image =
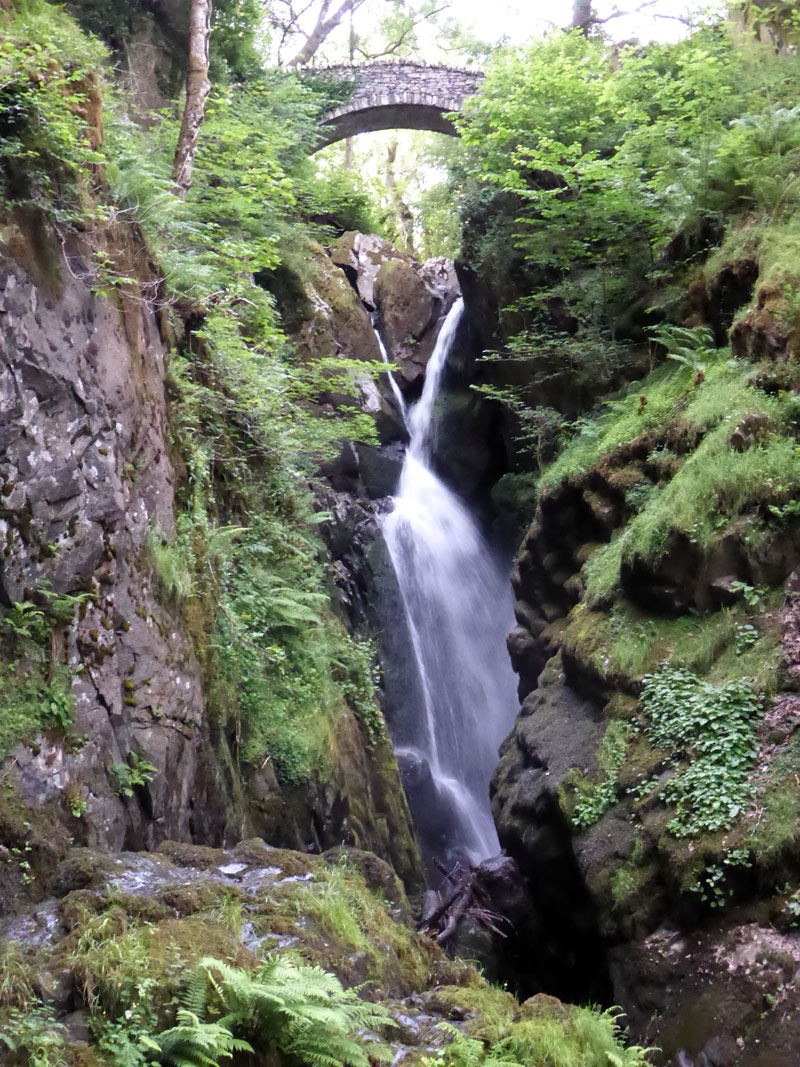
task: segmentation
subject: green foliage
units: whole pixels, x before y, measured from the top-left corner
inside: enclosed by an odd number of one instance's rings
[[[16,942],[6,941],[0,953],[0,1007],[6,1008],[29,1009],[35,1006],[37,1001],[35,990],[35,973],[26,960],[21,946]]]
[[[34,1010],[19,1010],[12,1012],[7,1021],[0,1026],[0,1047],[5,1049],[2,1058],[4,1063],[12,1067],[68,1067],[65,1050],[67,1032],[65,1027],[56,1021],[52,1008],[41,1007]]]
[[[651,338],[667,350],[667,358],[683,364],[696,373],[700,371],[705,372],[706,364],[709,359],[713,360],[717,355],[713,332],[708,327],[697,327],[693,328],[679,327],[672,324],[663,324],[651,330]]]
[[[380,1030],[391,1020],[383,1008],[360,999],[355,989],[344,990],[337,979],[319,968],[277,957],[270,960],[254,975],[212,958],[202,959],[187,994],[187,1009],[199,1017],[210,1016],[218,1020],[220,1026],[248,1041],[261,1053],[277,1053],[294,1057],[312,1067],[370,1067],[371,1060],[384,1058],[380,1044],[363,1040],[362,1032]]]
[[[775,44],[776,48],[783,48],[800,41],[800,15],[793,0],[734,0],[733,9],[741,11],[747,25],[756,33],[766,32]]]
[[[593,782],[583,778],[575,782],[575,801],[571,816],[573,823],[582,829],[595,824],[616,801],[619,773],[625,761],[629,741],[633,731],[632,724],[618,720],[612,720],[607,726],[598,750],[597,759],[598,768],[603,776],[599,782]]]
[[[185,537],[179,537],[172,541],[168,541],[151,528],[145,537],[144,552],[151,562],[158,580],[158,587],[165,603],[179,605],[192,594],[193,586],[192,564],[190,549]]]
[[[465,1034],[447,1023],[443,1027],[453,1040],[440,1051],[425,1060],[429,1067],[496,1067],[504,1065],[519,1067],[535,1063],[539,1067],[645,1067],[649,1060],[646,1050],[635,1046],[625,1047],[616,1008],[601,1013],[592,1009],[569,1006],[562,1012],[549,1013],[545,1006],[538,1012],[534,1006],[516,1021],[503,1013],[488,1027],[480,1017],[474,1036]]]
[[[478,235],[474,242],[479,275],[502,278],[510,237],[524,266],[528,300],[565,300],[585,339],[615,338],[624,312],[649,285],[663,280],[671,258],[708,241],[734,218],[788,220],[796,213],[800,188],[797,178],[800,123],[794,92],[800,58],[787,52],[775,57],[770,48],[738,35],[725,23],[711,23],[675,44],[619,47],[596,37],[554,32],[521,49],[507,49],[491,57],[485,82],[458,121],[466,150],[453,166],[453,186]],[[519,294],[518,283],[508,278],[511,294]]]
[[[797,788],[797,781],[800,774],[800,743],[794,737],[773,756],[765,772],[760,775],[757,782],[757,794],[754,806],[759,815],[748,829],[745,843],[762,862],[773,863],[778,862],[795,846],[798,823],[800,816],[800,794]]]
[[[75,706],[75,699],[70,689],[71,677],[65,667],[56,668],[51,679],[41,659],[21,660],[15,656],[12,662],[0,663],[0,758],[5,757],[17,742],[33,740],[42,729],[55,726],[65,729],[71,727]]]
[[[693,836],[705,831],[728,829],[741,814],[752,792],[748,779],[757,750],[756,718],[761,706],[761,699],[745,681],[732,681],[722,685],[711,685],[684,669],[666,665],[646,678],[641,700],[647,720],[647,733],[652,744],[671,753],[676,760],[683,761],[661,792],[662,798],[676,809],[668,828],[677,836]]]
[[[741,849],[728,849],[722,855],[720,862],[707,864],[699,874],[696,881],[689,886],[689,891],[695,893],[704,904],[713,909],[724,907],[734,895],[734,887],[730,883],[730,875],[733,870],[751,868],[752,861],[748,851]]]
[[[691,359],[662,365],[616,400],[607,401],[599,416],[589,421],[539,477],[538,486],[541,493],[565,480],[577,480],[616,449],[623,449],[647,434],[657,443],[682,434],[690,449],[698,438],[697,447],[685,454],[680,463],[662,449],[652,452],[652,460],[670,459],[665,478],[647,487],[631,509],[635,513],[609,544],[596,550],[584,566],[589,598],[605,598],[617,587],[621,562],[638,556],[654,561],[663,555],[672,537],[679,533],[703,549],[736,523],[741,537],[743,518],[749,523],[751,543],[755,544],[767,520],[792,501],[800,490],[800,453],[786,417],[785,400],[768,396],[753,387],[748,367],[715,357],[713,362],[705,362],[704,379],[696,385],[696,371]],[[774,429],[763,441],[740,453],[730,446],[730,435],[747,413],[761,414]]]
[[[104,51],[98,44],[82,35],[72,20],[54,5],[41,0],[19,0],[10,11],[0,10],[0,171],[7,200],[48,203],[64,218],[77,208],[77,183],[80,175],[84,182],[91,165],[102,161],[102,157],[93,147],[86,121],[91,93],[99,91],[98,71],[103,67]]]
[[[2,618],[2,626],[8,630],[17,638],[26,638],[42,645],[47,638],[50,630],[44,611],[31,601],[20,601],[11,605]]]
[[[145,1037],[142,1042],[145,1048],[156,1053],[159,1062],[180,1067],[218,1067],[220,1059],[231,1060],[235,1052],[253,1052],[253,1047],[243,1040],[235,1038],[227,1026],[217,1022],[203,1022],[192,1012],[182,1007],[177,1013],[178,1021],[174,1027],[158,1034],[157,1039]]]
[[[135,797],[135,789],[149,783],[155,775],[157,768],[134,752],[128,752],[126,763],[113,764],[110,768],[110,773],[115,783],[115,792],[122,797]]]

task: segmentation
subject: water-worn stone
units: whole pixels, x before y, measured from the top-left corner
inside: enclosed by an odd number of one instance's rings
[[[433,258],[420,265],[381,238],[351,231],[344,234],[330,246],[330,255],[333,262],[342,268],[368,311],[377,312],[382,337],[389,357],[399,368],[397,379],[401,389],[413,394],[419,391],[425,367],[432,353],[443,317],[458,297],[460,289],[453,262],[443,257]],[[382,382],[381,391],[390,399]]]

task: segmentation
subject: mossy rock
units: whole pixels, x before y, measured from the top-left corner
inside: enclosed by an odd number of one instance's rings
[[[116,863],[109,855],[86,848],[73,849],[59,864],[50,885],[50,891],[57,897],[64,897],[73,891],[99,887],[105,884],[116,867]]]
[[[399,911],[403,921],[410,922],[411,918],[410,906],[403,886],[392,866],[373,853],[354,848],[338,847],[324,852],[323,859],[330,865],[343,863],[356,869],[362,876],[368,889],[381,894],[387,902],[395,906]]]
[[[312,873],[323,861],[318,856],[283,848],[277,848],[267,845],[261,838],[253,838],[238,844],[232,851],[231,855],[238,861],[247,863],[252,866],[264,868],[269,867],[279,868],[286,877],[300,877]]]
[[[176,958],[190,967],[209,955],[235,966],[250,969],[258,963],[257,957],[242,944],[237,934],[228,927],[205,916],[198,915],[179,919],[168,919],[154,925],[151,958],[156,969],[171,966]]]
[[[228,858],[226,853],[221,850],[205,846],[182,842],[170,841],[164,841],[159,844],[156,850],[158,854],[163,855],[179,866],[205,870],[215,869],[225,863]]]
[[[242,896],[238,889],[213,882],[198,882],[165,887],[160,893],[160,899],[166,907],[184,917],[190,916],[216,908],[223,901]]]
[[[546,994],[537,994],[525,1000],[519,1007],[519,1020],[529,1020],[545,1018],[550,1018],[565,1023],[570,1020],[574,1012],[574,1007],[564,1003],[556,998]]]

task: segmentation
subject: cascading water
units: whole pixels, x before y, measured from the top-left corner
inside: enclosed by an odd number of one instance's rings
[[[505,638],[513,623],[511,585],[462,501],[433,473],[432,464],[435,441],[435,406],[447,358],[452,348],[464,305],[460,299],[448,314],[427,367],[423,393],[417,404],[404,414],[410,438],[394,507],[383,523],[383,531],[399,585],[418,677],[412,686],[420,698],[402,737],[394,736],[400,764],[423,765],[432,788],[417,801],[426,811],[416,812],[413,795],[410,799],[415,819],[435,828],[435,847],[453,856],[464,855],[473,863],[500,851],[489,803],[489,780],[497,760],[498,746],[512,724],[517,707],[516,682],[507,654]]]

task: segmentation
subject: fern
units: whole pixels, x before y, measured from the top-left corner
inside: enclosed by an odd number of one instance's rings
[[[689,367],[694,371],[705,370],[707,362],[715,357],[717,353],[714,342],[713,332],[708,327],[682,327],[671,324],[661,324],[650,331],[652,339],[667,348],[667,358]]]
[[[215,1067],[218,1057],[230,1058],[230,1052],[250,1045],[259,1052],[275,1052],[291,1055],[310,1067],[368,1067],[377,1059],[388,1059],[386,1050],[376,1042],[368,1042],[364,1049],[363,1032],[381,1029],[392,1021],[382,1008],[361,1000],[356,990],[344,990],[336,977],[317,967],[278,958],[269,961],[255,976],[210,957],[202,960],[186,989],[179,1025],[154,1039],[166,1061],[178,1067]],[[225,1035],[239,1035],[240,1045],[224,1044]],[[215,1024],[199,1022],[202,1016],[216,1019]]]
[[[145,1048],[156,1053],[160,1062],[180,1067],[219,1067],[219,1059],[231,1059],[234,1052],[253,1052],[252,1048],[247,1041],[235,1037],[225,1025],[215,1022],[202,1022],[197,1015],[184,1007],[178,1011],[178,1022],[176,1026],[159,1034],[155,1040],[146,1038],[142,1042]]]

